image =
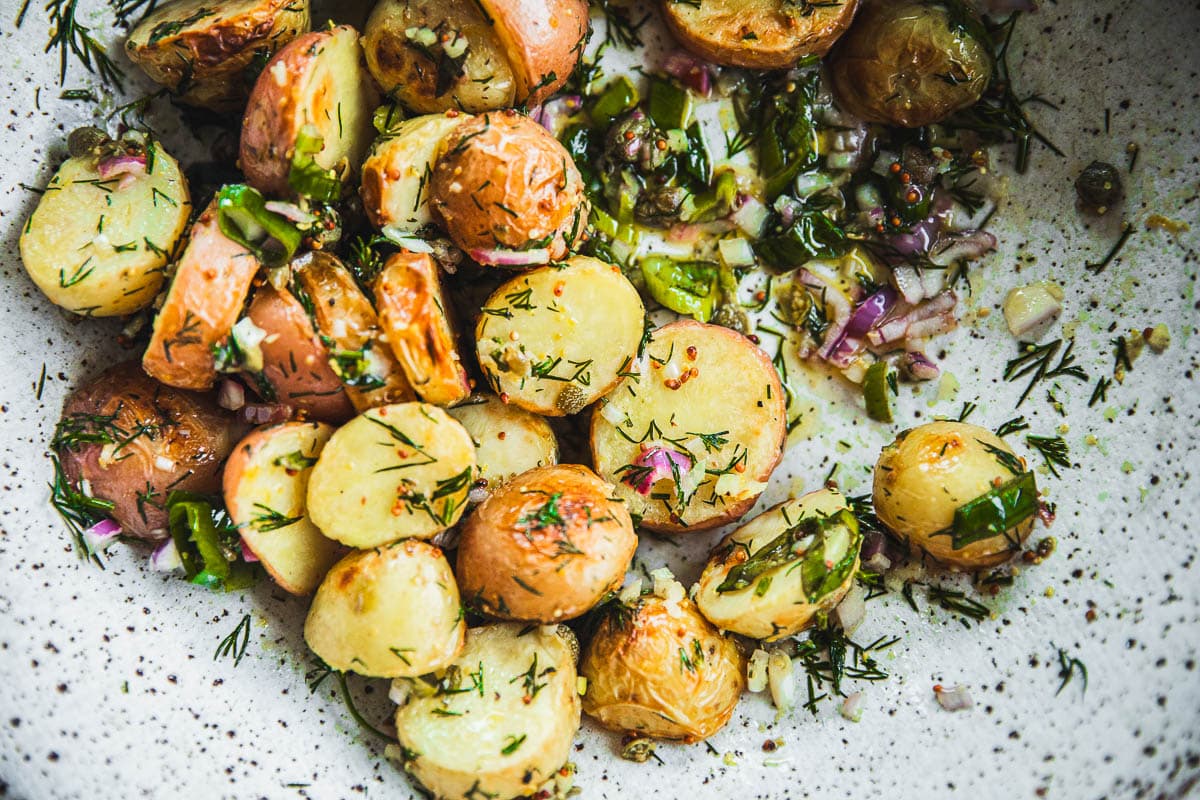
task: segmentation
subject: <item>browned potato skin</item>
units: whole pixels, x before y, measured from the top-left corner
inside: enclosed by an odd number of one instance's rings
[[[247,311],[247,316],[268,335],[259,345],[263,358],[262,377],[274,392],[278,402],[288,404],[307,418],[334,423],[344,422],[354,415],[354,409],[340,381],[329,365],[329,354],[302,305],[289,291],[276,289],[268,282],[257,289]]]
[[[112,423],[133,438],[121,447],[120,435],[115,436],[120,450],[105,466],[100,461],[105,444],[91,442],[74,450],[64,447],[58,451],[66,476],[76,486],[81,478],[88,481],[94,496],[114,502],[112,515],[126,535],[155,541],[166,537],[165,495],[173,490],[213,493],[220,491],[222,465],[246,429],[235,416],[219,408],[210,395],[193,393],[162,385],[145,374],[137,361],[128,361],[112,367],[76,389],[65,402],[63,413],[64,420],[72,415],[116,415]],[[162,456],[175,464],[164,471],[155,462]],[[132,437],[141,424],[147,426],[147,432]],[[105,429],[90,426],[92,432]]]
[[[584,230],[588,209],[581,177],[568,152],[541,125],[511,109],[480,115],[463,123],[447,137],[444,153],[433,170],[431,204],[435,218],[440,219],[453,240],[475,260],[488,263],[481,252],[498,248],[518,251],[552,236],[546,247],[553,262],[564,258]]]
[[[844,0],[832,6],[814,5],[807,16],[785,10],[782,0],[702,0],[699,6],[674,0],[662,0],[663,16],[668,26],[684,47],[703,59],[728,66],[759,69],[777,69],[790,67],[802,58],[811,55],[823,56],[851,25],[859,0]]]
[[[532,469],[506,483],[483,502],[465,524],[459,546],[456,573],[462,593],[486,613],[503,619],[546,622],[559,622],[578,617],[596,605],[606,593],[620,587],[638,544],[630,515],[621,502],[612,500],[612,487],[583,465],[559,465]],[[535,518],[551,502],[564,524],[542,524]]]
[[[388,342],[417,394],[427,402],[444,406],[455,405],[470,396],[471,388],[457,344],[457,335],[449,316],[450,310],[443,297],[439,268],[430,255],[402,251],[390,257],[376,280],[374,290],[380,323],[388,338]]]
[[[155,82],[176,92],[183,85],[186,89],[177,96],[181,102],[222,113],[236,111],[244,107],[250,88],[245,72],[260,50],[272,54],[310,27],[309,0],[255,0],[251,3],[231,4],[241,6],[234,14],[223,8],[211,24],[187,26],[175,33],[160,35],[161,27],[179,21],[179,14],[187,15],[179,3],[169,3],[151,13],[132,30],[125,45],[127,56]]]
[[[160,382],[183,389],[206,390],[213,386],[217,376],[211,347],[229,335],[242,310],[252,282],[259,268],[259,262],[247,249],[224,236],[219,227],[215,200],[201,215],[193,226],[188,243],[178,263],[164,302],[155,318],[151,339],[141,362],[145,371]]]
[[[562,88],[577,65],[588,30],[588,6],[586,0],[479,0],[480,4],[494,21],[496,32],[509,56],[517,81],[517,96],[521,105],[530,106],[538,105]]]

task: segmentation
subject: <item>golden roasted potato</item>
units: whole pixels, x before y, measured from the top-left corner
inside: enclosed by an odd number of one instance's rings
[[[832,3],[803,3],[792,0],[662,0],[663,16],[668,26],[686,48],[702,58],[723,65],[759,69],[784,69],[794,65],[805,56],[823,56],[852,23],[859,0],[842,0]]]
[[[261,379],[270,387],[279,402],[288,404],[309,418],[326,422],[341,423],[354,415],[354,409],[339,378],[330,366],[328,349],[315,331],[312,321],[300,302],[286,289],[277,289],[265,282],[255,293],[245,315],[266,334],[259,345],[262,361]]]
[[[533,469],[504,484],[483,501],[465,523],[459,544],[456,571],[463,594],[474,608],[498,618],[556,623],[578,617],[596,605],[605,594],[620,587],[638,544],[628,511],[621,502],[612,499],[612,487],[582,465],[558,465]]]
[[[639,293],[617,267],[587,256],[574,256],[563,264],[542,267],[518,275],[495,290],[483,308],[476,327],[476,356],[493,389],[505,400],[535,413],[553,417],[577,413],[613,389],[632,365],[643,334],[645,313]]]
[[[404,756],[404,769],[434,797],[452,800],[474,797],[502,800],[533,795],[565,765],[580,724],[580,702],[577,686],[576,657],[579,648],[574,636],[566,626],[526,626],[507,622],[468,629],[465,647],[453,664],[436,674],[436,685],[423,680],[397,679],[390,695],[397,700],[396,731]]]
[[[308,645],[330,668],[383,678],[423,675],[449,666],[462,649],[466,628],[454,576],[441,550],[423,541],[406,540],[382,547],[352,552],[332,567],[318,588],[305,623],[304,634]]]
[[[961,422],[943,421],[928,423],[901,433],[894,442],[883,449],[874,470],[873,498],[876,515],[887,528],[940,563],[966,569],[989,567],[1004,562],[1018,550],[1031,531],[1037,506],[1037,491],[1032,475],[1003,440],[985,428]],[[985,503],[982,516],[961,521],[964,530],[957,530],[960,509],[994,491],[1003,492],[1004,498]],[[1008,526],[993,524],[977,526],[979,519],[988,524],[1010,520],[1017,522]],[[1006,513],[996,512],[1002,505]]]
[[[289,42],[310,28],[309,0],[224,0],[220,4],[208,0],[174,0],[150,12],[130,33],[125,45],[126,53],[152,80],[176,93],[181,102],[221,112],[238,111],[244,106],[253,82],[251,76],[255,63],[260,64]]]
[[[696,742],[713,735],[728,722],[745,686],[745,659],[732,639],[725,637],[700,614],[679,585],[675,597],[667,599],[653,595],[642,596],[628,605],[617,602],[606,614],[581,659],[580,672],[588,681],[582,709],[604,727],[637,735]]]
[[[356,175],[375,133],[372,117],[380,96],[363,64],[358,32],[345,24],[328,30],[303,34],[276,53],[261,73],[249,98],[242,126],[239,162],[249,184],[265,194],[290,195],[289,178],[297,139],[306,127],[309,135],[319,136],[324,146],[313,158],[320,168],[335,170],[346,181]]]
[[[177,265],[164,301],[155,318],[150,342],[142,360],[143,367],[148,374],[163,383],[185,389],[204,390],[212,387],[217,377],[212,347],[227,338],[238,319],[259,266],[258,260],[248,249],[226,237],[219,228],[217,207],[215,200],[198,218],[192,228],[189,240]]]
[[[387,343],[376,312],[349,272],[335,256],[323,251],[311,251],[293,260],[294,290],[303,296],[322,341],[328,344],[330,367],[340,379],[353,406],[360,411],[377,406],[413,400],[417,397]]]
[[[118,364],[78,387],[67,399],[51,445],[59,457],[68,481],[77,488],[85,480],[92,496],[114,503],[110,514],[127,536],[155,540],[167,537],[166,495],[173,490],[211,493],[221,489],[221,466],[246,428],[235,416],[218,407],[211,395],[186,392],[161,384],[145,374],[136,360]]]
[[[585,230],[588,210],[581,177],[568,152],[544,127],[511,109],[500,112],[487,113],[461,123],[446,139],[443,154],[434,167],[430,195],[435,218],[440,220],[455,243],[481,264],[504,266],[526,266],[561,260]]]
[[[471,386],[459,352],[456,330],[450,317],[450,309],[444,301],[439,267],[430,255],[401,251],[388,258],[374,285],[375,302],[381,327],[394,354],[404,370],[413,389],[424,401],[444,406],[457,404],[470,396]]]
[[[810,626],[819,616],[833,610],[853,584],[858,569],[861,540],[858,525],[843,496],[833,489],[822,489],[771,508],[725,537],[713,551],[701,577],[694,598],[702,614],[718,628],[753,638],[772,641],[792,635]]]
[[[737,519],[753,505],[781,457],[786,425],[785,400],[779,377],[767,355],[736,331],[685,319],[657,329],[643,356],[627,369],[630,374],[594,408],[591,423],[591,451],[598,474],[616,485],[616,493],[647,528],[671,533],[710,529]]]
[[[90,155],[68,158],[54,175],[21,233],[19,244],[21,259],[32,280],[50,301],[72,312],[89,316],[122,316],[149,306],[161,288],[165,269],[186,226],[191,208],[187,182],[176,161],[154,140],[145,141],[143,174],[107,174],[116,161]]]
[[[514,477],[534,468],[556,464],[558,460],[558,443],[552,428],[544,418],[504,402],[492,395],[448,409],[448,413],[462,424],[474,441],[476,452],[477,474],[474,486],[489,494]]]
[[[360,191],[365,211],[373,224],[380,228],[391,226],[404,231],[412,232],[432,223],[432,217],[428,204],[433,167],[442,151],[442,143],[452,130],[468,118],[455,111],[442,114],[431,114],[403,121],[395,131],[377,140],[362,168],[362,182]]]
[[[290,594],[304,595],[313,592],[345,548],[325,537],[307,517],[305,504],[309,473],[334,430],[332,426],[317,422],[288,422],[255,430],[233,449],[223,472],[223,496],[229,516],[240,529],[242,541],[257,557],[276,583]]]
[[[583,51],[589,27],[589,12],[586,0],[479,0],[480,5],[492,19],[498,36],[512,63],[517,85],[514,105],[530,107],[540,104],[563,87],[575,69]]]
[[[309,480],[307,500],[308,515],[326,535],[355,548],[375,547],[403,538],[428,539],[457,522],[463,512],[475,471],[474,446],[465,429],[438,407],[420,403],[403,403],[370,409],[338,429],[322,452]]]

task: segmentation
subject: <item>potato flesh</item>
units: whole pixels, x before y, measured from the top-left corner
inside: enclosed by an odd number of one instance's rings
[[[464,509],[475,469],[474,446],[465,429],[438,407],[420,403],[405,403],[372,408],[341,427],[327,444],[310,477],[307,498],[308,515],[327,536],[357,548],[376,547],[405,537],[428,539],[457,522]]]
[[[422,675],[448,666],[461,650],[465,629],[459,596],[450,567],[439,549],[426,543],[410,540],[385,547],[351,553],[332,567],[318,589],[305,624],[305,639],[311,649],[332,668],[374,677],[394,677]]]
[[[255,432],[238,446],[226,466],[224,474],[224,498],[230,517],[241,529],[243,541],[258,558],[277,584],[292,594],[308,594],[314,590],[341,553],[341,546],[323,535],[306,515],[306,493],[311,467],[335,429],[327,424],[293,422]]]
[[[477,356],[494,390],[509,402],[533,412],[554,417],[577,412],[609,392],[633,362],[643,331],[644,309],[637,291],[616,267],[591,258],[576,256],[561,266],[540,268],[518,276],[500,287],[488,300],[476,328]]]
[[[717,63],[750,68],[775,69],[790,66],[805,55],[824,55],[850,23],[857,7],[857,0],[850,0],[829,4],[817,3],[802,12],[799,6],[778,0],[704,0],[700,3],[664,2],[667,20],[685,45]]]
[[[394,133],[378,141],[363,166],[362,193],[365,211],[378,228],[389,225],[411,233],[433,222],[428,203],[428,189],[434,163],[441,151],[442,140],[463,120],[461,116],[433,114],[404,121]]]
[[[50,301],[77,314],[93,316],[121,316],[148,306],[162,287],[167,262],[185,228],[191,208],[186,181],[176,161],[152,141],[147,174],[133,178],[121,189],[122,178],[101,179],[92,158],[71,158],[64,162],[49,184],[20,236],[20,253],[27,272]]]
[[[558,463],[558,442],[548,422],[541,417],[518,407],[504,403],[495,397],[488,397],[482,402],[465,404],[449,409],[449,414],[461,423],[474,441],[476,450],[477,476],[476,486],[481,484],[490,492],[517,475],[537,467],[552,465]]]
[[[318,165],[326,169],[335,169],[345,176],[356,174],[374,137],[373,114],[379,98],[369,75],[361,66],[362,53],[357,32],[348,26],[339,26],[313,58],[311,73],[298,89],[302,94],[296,122],[298,131],[308,124],[314,125],[323,139],[324,148],[313,157]]]
[[[469,629],[463,650],[455,662],[464,692],[423,697],[412,695],[396,712],[397,735],[402,746],[415,755],[406,761],[405,769],[437,797],[452,798],[479,796],[510,798],[531,794],[567,761],[580,721],[580,701],[576,686],[575,650],[569,630],[539,626],[525,632],[522,624],[504,623]]]

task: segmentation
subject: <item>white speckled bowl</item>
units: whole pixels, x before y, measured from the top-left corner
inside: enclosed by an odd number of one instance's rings
[[[1092,384],[1064,381],[1054,390],[1066,416],[1058,416],[1040,388],[1021,409],[1037,434],[1063,426],[1078,468],[1040,479],[1058,505],[1057,552],[991,601],[995,617],[968,628],[915,592],[921,611],[915,614],[896,593],[872,602],[857,641],[903,637],[880,661],[892,679],[865,687],[865,714],[857,725],[840,718],[833,703],[777,717],[766,699],[750,695],[712,746],[659,746],[662,764],[621,762],[614,737],[585,726],[575,755],[585,796],[738,797],[1182,798],[1200,781],[1200,582],[1197,570],[1200,449],[1196,280],[1200,192],[1200,6],[1192,0],[1149,2],[1053,3],[1023,22],[1012,58],[1023,91],[1040,93],[1060,107],[1032,111],[1066,157],[1036,147],[1030,174],[1010,177],[1011,196],[994,222],[1001,244],[974,283],[975,322],[944,340],[947,367],[961,384],[956,396],[938,403],[936,387],[903,393],[893,428],[866,422],[853,410],[824,405],[825,389],[808,393],[822,409],[813,437],[792,447],[761,505],[820,483],[836,461],[843,485],[862,487],[879,448],[898,429],[977,401],[972,421],[992,427],[1013,416],[1019,387],[999,377],[1015,346],[996,310],[1007,287],[1052,276],[1068,289],[1063,323],[1074,328],[1079,362],[1095,378],[1112,372],[1111,339],[1122,330],[1166,322],[1174,340],[1164,356],[1144,355],[1103,404],[1087,409]],[[36,196],[18,184],[44,185],[72,127],[89,120],[90,104],[57,100],[57,58],[41,54],[48,32],[40,0],[33,1],[21,30],[13,29],[18,0],[4,0],[2,104],[9,109],[3,134],[5,193],[0,202],[5,303],[0,313],[5,372],[0,419],[4,495],[0,521],[0,795],[28,799],[164,797],[292,798],[405,797],[414,794],[404,777],[348,716],[329,683],[310,696],[301,626],[306,604],[264,583],[246,594],[217,595],[145,570],[143,552],[118,546],[102,571],[79,561],[47,501],[45,447],[67,390],[114,359],[116,323],[75,319],[49,306],[27,278],[17,255],[16,238]],[[1074,211],[1072,181],[1093,158],[1125,164],[1127,143],[1141,146],[1123,212],[1137,230],[1118,262],[1097,277],[1082,268],[1106,252],[1121,226],[1119,213],[1094,224]],[[693,536],[676,547],[646,542],[641,559],[652,566],[667,560],[687,581],[696,577],[710,536]],[[249,651],[239,667],[212,658],[217,644],[245,612],[255,619]],[[936,683],[968,686],[976,706],[953,715],[939,708],[930,689]],[[356,681],[365,713],[381,721],[389,712],[385,683]],[[1088,665],[1087,693],[1078,677],[1058,695],[1059,646]],[[1193,226],[1177,237],[1144,225],[1155,212]],[[168,107],[156,119],[169,143],[183,138]],[[103,31],[109,16],[89,10],[79,18]],[[73,67],[67,88],[94,83]],[[768,738],[783,742],[773,753],[763,752]]]

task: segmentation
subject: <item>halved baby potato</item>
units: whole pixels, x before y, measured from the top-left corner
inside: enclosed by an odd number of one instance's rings
[[[586,0],[479,0],[480,5],[493,22],[498,37],[512,64],[517,85],[515,105],[530,107],[538,105],[561,89],[575,70],[583,51],[589,29],[589,8]]]
[[[326,535],[354,548],[374,547],[403,538],[428,539],[457,522],[463,512],[475,470],[474,445],[464,428],[439,407],[420,403],[403,403],[370,409],[338,429],[321,454],[309,480],[307,500],[308,515]]]
[[[150,342],[142,360],[144,371],[162,383],[184,389],[204,390],[212,387],[217,377],[212,347],[227,338],[243,309],[251,284],[260,266],[258,260],[248,249],[226,237],[219,228],[217,207],[215,200],[198,218],[192,228],[189,240],[177,265],[164,301],[155,318]]]
[[[30,277],[51,302],[77,314],[92,316],[123,316],[149,306],[162,287],[166,267],[187,224],[191,208],[187,182],[177,162],[153,140],[146,142],[146,174],[102,178],[96,156],[70,157],[58,168],[22,231],[19,241],[21,259]]]
[[[181,102],[221,112],[237,111],[244,105],[252,83],[254,64],[260,64],[293,39],[310,29],[309,0],[224,0],[220,4],[207,0],[175,0],[152,11],[134,27],[125,43],[126,55],[155,82],[172,90]]]
[[[360,411],[377,406],[413,400],[416,396],[386,341],[376,311],[345,266],[334,256],[324,251],[310,251],[292,261],[293,290],[311,311],[312,319],[322,341],[328,348],[330,367],[340,379],[353,406]]]
[[[239,526],[243,543],[254,553],[277,584],[292,594],[309,594],[316,588],[344,549],[339,544],[325,537],[306,516],[306,493],[310,471],[334,430],[332,426],[317,422],[288,422],[254,431],[235,447],[226,464],[223,476],[223,490],[226,507],[231,519]]]
[[[267,195],[290,196],[289,178],[297,139],[306,126],[323,141],[323,147],[313,158],[322,169],[333,169],[346,181],[356,175],[375,133],[372,118],[380,96],[370,75],[363,66],[358,34],[352,27],[343,25],[328,30],[303,34],[276,53],[259,77],[250,96],[243,121],[239,163],[250,184]]]
[[[477,470],[475,487],[490,493],[514,477],[534,468],[556,464],[558,460],[558,443],[552,427],[543,417],[506,403],[492,395],[449,409],[448,413],[462,424],[475,443]]]
[[[706,618],[721,629],[757,639],[772,641],[792,635],[810,626],[821,615],[833,611],[853,584],[858,569],[861,540],[858,525],[843,496],[834,489],[822,489],[773,507],[726,536],[714,550],[699,580],[695,601]]]
[[[631,368],[643,334],[644,308],[638,292],[617,267],[587,256],[575,256],[560,265],[542,267],[516,276],[494,292],[483,308],[476,327],[476,355],[491,385],[501,398],[535,413],[552,417],[577,413],[609,392]]]
[[[406,540],[386,546],[351,553],[332,567],[318,588],[305,623],[305,640],[311,649],[329,666],[340,671],[353,671],[366,676],[388,678],[423,675],[449,666],[462,649],[466,628],[455,579],[441,550],[423,541]]]
[[[753,505],[781,457],[786,425],[785,400],[779,377],[768,356],[742,335],[727,328],[686,320],[660,327],[629,374],[592,412],[591,449],[598,474],[616,485],[616,493],[648,529],[669,532],[705,530],[737,519]]]
[[[759,69],[781,69],[790,67],[806,56],[823,56],[851,25],[859,0],[839,0],[835,2],[798,2],[787,0],[663,0],[664,20],[683,46],[705,60],[729,66]]]
[[[375,302],[380,323],[392,351],[405,373],[411,386],[424,401],[450,407],[470,396],[471,386],[459,352],[456,330],[450,316],[451,310],[445,303],[439,266],[430,255],[403,251],[390,256],[374,283]]]
[[[580,700],[577,688],[576,660],[579,647],[572,632],[564,626],[525,626],[512,622],[468,629],[465,647],[453,664],[435,676],[436,682],[402,679],[393,682],[392,696],[397,699],[396,726],[406,771],[436,798],[513,798],[533,795],[565,765],[580,724]]]
[[[362,168],[362,182],[360,191],[365,211],[373,224],[380,228],[388,226],[412,232],[432,223],[433,219],[428,205],[433,166],[442,152],[442,142],[466,117],[456,111],[422,116],[402,122],[395,131],[377,140]]]
[[[481,503],[464,525],[459,543],[456,570],[461,589],[473,608],[498,618],[546,622],[571,620],[591,609],[608,593],[620,587],[638,544],[629,514],[622,503],[612,498],[612,487],[585,466],[559,465],[533,469],[507,482]]]

